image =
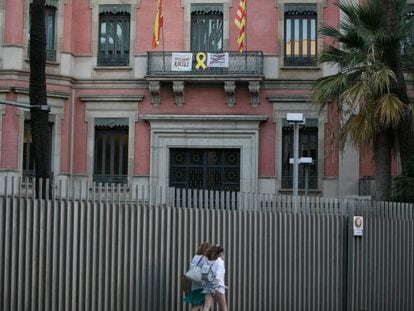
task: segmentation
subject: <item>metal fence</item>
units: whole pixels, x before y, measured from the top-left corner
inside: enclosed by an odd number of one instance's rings
[[[159,190],[157,199],[153,190],[141,187],[140,195],[132,189],[120,189],[125,195],[118,195],[116,186],[101,187],[99,195],[95,195],[96,188],[86,184],[75,186],[79,191],[60,195],[58,190],[47,200],[36,199],[28,189],[25,182],[26,192],[18,186],[3,185],[0,200],[0,310],[189,310],[188,306],[183,304],[179,281],[199,243],[206,240],[223,245],[225,252],[227,295],[230,310],[414,310],[414,267],[413,263],[414,214],[412,205],[316,198],[301,201],[300,207],[296,213],[292,211],[290,198],[253,194],[236,194],[239,198],[244,197],[249,206],[237,205],[234,209],[200,205],[191,208],[170,206],[168,191]],[[355,214],[364,216],[364,234],[361,238],[352,236],[352,218]]]

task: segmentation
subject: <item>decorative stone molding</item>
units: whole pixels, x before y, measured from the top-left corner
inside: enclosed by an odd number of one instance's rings
[[[159,107],[160,103],[160,82],[158,81],[150,81],[149,84],[149,90],[151,94],[152,98],[152,104],[155,108]]]
[[[248,87],[250,95],[250,103],[253,107],[257,107],[259,105],[260,101],[259,95],[260,87],[260,82],[256,81],[250,81]]]
[[[224,84],[224,88],[226,96],[226,102],[228,106],[229,107],[233,107],[235,103],[235,90],[236,88],[235,81],[225,81]]]
[[[139,118],[150,123],[151,138],[150,165],[150,185],[155,185],[164,187],[168,187],[169,181],[169,152],[171,148],[236,148],[240,149],[240,190],[247,192],[256,192],[258,188],[259,146],[259,135],[260,123],[268,119],[268,115],[254,115],[250,114],[242,115],[211,115],[207,114],[193,115],[167,114],[142,114]]]
[[[184,104],[184,81],[173,81],[173,90],[175,97],[175,102],[178,107],[182,107]]]

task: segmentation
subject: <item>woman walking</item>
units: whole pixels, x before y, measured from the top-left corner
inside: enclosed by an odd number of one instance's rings
[[[212,281],[210,281],[203,283],[203,292],[205,295],[205,300],[204,304],[203,311],[209,311],[214,300],[218,302],[220,307],[220,311],[227,311],[227,305],[226,301],[225,292],[226,287],[224,281],[225,270],[224,259],[224,249],[220,246],[213,246],[207,251],[206,255],[209,260],[209,264],[211,267]]]
[[[198,282],[192,281],[191,292],[184,297],[184,302],[189,303],[192,311],[197,311],[201,310],[201,306],[204,304],[205,296],[203,290],[202,283]],[[191,265],[197,266],[201,268],[205,264],[207,264],[208,260],[206,256],[207,251],[211,248],[211,244],[208,242],[203,242],[199,247],[197,251],[195,256],[192,258]]]

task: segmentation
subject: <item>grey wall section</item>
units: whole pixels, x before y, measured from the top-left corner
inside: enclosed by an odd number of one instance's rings
[[[413,207],[408,205],[377,205],[372,202],[315,200],[308,209],[295,213],[278,209],[279,205],[259,210],[232,210],[184,208],[142,205],[134,201],[110,201],[78,199],[57,199],[44,201],[31,198],[9,195],[0,197],[0,310],[188,310],[188,306],[183,304],[179,281],[199,243],[206,240],[223,245],[225,249],[226,274],[229,310],[414,310],[413,232],[414,226]],[[353,237],[350,233],[350,217],[354,214],[364,215],[364,237]],[[286,205],[285,199],[279,200]]]

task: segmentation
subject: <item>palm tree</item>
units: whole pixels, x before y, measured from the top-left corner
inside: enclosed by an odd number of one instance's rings
[[[388,200],[391,193],[391,153],[394,140],[394,136],[401,121],[406,115],[406,106],[391,89],[397,79],[396,75],[383,61],[385,46],[390,42],[399,41],[394,36],[401,34],[391,34],[387,29],[381,5],[381,0],[367,0],[360,4],[342,2],[337,4],[344,17],[340,24],[340,30],[327,26],[321,28],[321,33],[333,39],[337,43],[327,47],[320,57],[320,62],[335,64],[340,68],[338,73],[318,79],[315,84],[312,91],[312,99],[322,109],[327,105],[336,105],[341,116],[339,136],[343,148],[348,137],[353,145],[360,148],[372,148],[376,163],[376,200]]]
[[[36,175],[36,181],[37,185],[40,178],[44,181],[50,177],[50,129],[48,123],[49,108],[47,105],[46,80],[45,66],[46,62],[46,45],[45,22],[44,10],[45,6],[45,0],[33,0],[31,5],[30,18],[30,85],[29,92],[31,107],[30,111],[31,113],[32,137],[34,148],[34,155]],[[45,189],[45,182],[42,189]]]
[[[408,60],[406,63],[408,71],[413,72],[414,67],[412,62],[413,54],[412,47],[409,53],[401,54],[401,41],[405,39],[407,34],[412,30],[413,19],[404,18],[403,13],[406,1],[396,0],[382,0],[381,5],[385,19],[385,25],[389,32],[394,34],[394,36],[390,36],[388,44],[385,45],[383,56],[383,62],[396,74],[396,80],[392,81],[391,86],[391,90],[406,106],[407,111],[410,112],[409,107],[410,103],[407,92],[403,69],[403,61]],[[414,134],[412,126],[413,118],[412,113],[406,113],[400,122],[397,130],[402,169],[402,174],[405,176],[410,169],[414,154]]]

